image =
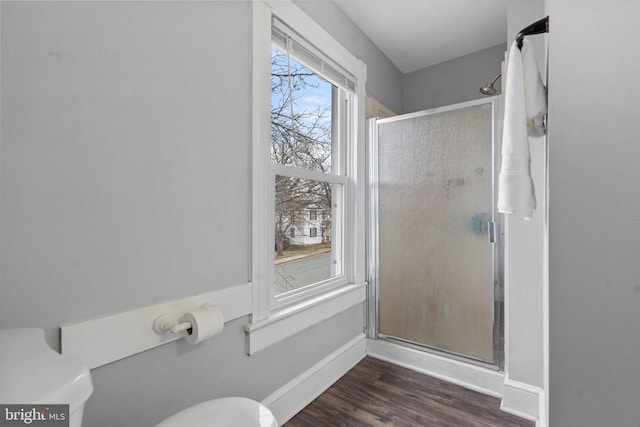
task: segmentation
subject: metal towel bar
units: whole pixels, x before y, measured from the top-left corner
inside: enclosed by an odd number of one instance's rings
[[[518,48],[521,49],[522,47],[522,41],[525,36],[538,34],[545,33],[549,33],[549,16],[535,22],[521,30],[517,35],[515,39],[517,43]]]

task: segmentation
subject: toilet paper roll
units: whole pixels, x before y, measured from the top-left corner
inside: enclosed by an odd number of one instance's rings
[[[184,331],[185,335],[185,340],[190,344],[194,345],[212,337],[222,332],[224,324],[224,319],[221,310],[216,306],[212,304],[207,304],[198,309],[186,313],[180,318],[180,322],[190,322],[192,327]]]

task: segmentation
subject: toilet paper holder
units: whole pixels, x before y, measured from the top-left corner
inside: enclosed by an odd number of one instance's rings
[[[158,334],[163,334],[169,332],[176,334],[189,329],[193,327],[192,323],[189,321],[180,322],[182,316],[176,317],[166,313],[163,313],[155,319],[153,323],[153,327],[154,331]],[[205,304],[200,307],[204,309],[208,307],[215,306],[212,304]]]
[[[192,327],[191,322],[188,321],[184,322],[180,322],[176,319],[172,320],[170,315],[166,314],[162,314],[155,319],[153,323],[153,328],[156,333],[161,334],[168,332],[176,334],[188,329]]]

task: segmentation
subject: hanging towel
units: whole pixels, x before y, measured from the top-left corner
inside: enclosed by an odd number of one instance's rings
[[[536,205],[535,193],[530,171],[530,154],[528,136],[536,137],[544,135],[542,120],[547,108],[546,92],[539,73],[531,43],[524,39],[520,50],[515,41],[511,47],[509,53],[505,93],[505,111],[502,150],[502,163],[499,177],[498,200],[498,211],[502,213],[523,215],[525,219],[531,219]]]

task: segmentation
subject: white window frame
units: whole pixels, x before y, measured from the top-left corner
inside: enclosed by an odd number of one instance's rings
[[[366,298],[365,265],[365,121],[364,117],[366,65],[355,57],[290,0],[252,0],[252,171],[252,319],[245,327],[247,334],[247,353],[252,355],[286,338],[358,304],[362,305]],[[355,77],[356,85],[351,111],[353,115],[345,132],[348,141],[345,145],[344,158],[344,175],[335,176],[344,187],[344,229],[343,280],[335,286],[326,287],[303,298],[298,298],[285,305],[275,303],[273,292],[274,262],[273,256],[274,236],[273,232],[274,206],[274,174],[281,174],[288,167],[281,165],[272,165],[270,154],[270,111],[271,35],[272,15],[276,17]]]

